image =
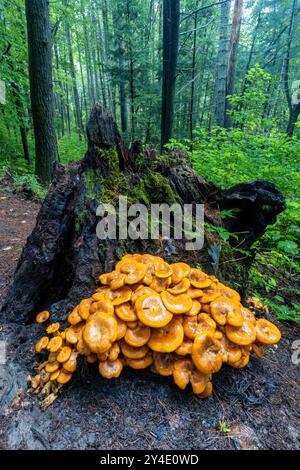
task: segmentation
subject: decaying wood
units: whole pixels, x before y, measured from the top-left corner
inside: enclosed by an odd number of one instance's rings
[[[219,213],[220,209],[239,208],[236,218],[225,221],[225,228],[238,233],[238,245],[248,250],[256,239],[261,236],[267,226],[276,220],[276,215],[284,209],[284,198],[273,184],[260,180],[239,184],[228,190],[223,190],[203,178],[194,171],[188,158],[181,150],[170,151],[168,157],[157,164],[156,154],[153,149],[142,150],[141,146],[135,143],[130,150],[126,149],[113,118],[97,103],[94,108],[87,126],[88,149],[83,161],[71,162],[67,165],[56,165],[51,186],[39,213],[35,228],[29,237],[19,260],[13,281],[2,308],[2,313],[9,321],[24,323],[31,322],[38,311],[50,307],[53,319],[60,318],[75,304],[94,289],[97,276],[106,270],[111,269],[122,252],[153,250],[151,242],[136,241],[133,249],[132,241],[99,241],[96,236],[96,209],[101,200],[101,196],[106,180],[113,176],[110,162],[105,151],[116,148],[119,171],[128,179],[131,188],[146,175],[154,171],[164,176],[169,183],[177,200],[183,203],[205,203],[205,219],[212,224],[218,225],[222,223]],[[91,172],[95,176],[92,199],[86,197],[88,190],[85,177]],[[196,265],[209,251],[209,242],[201,252],[193,253]],[[137,170],[136,157],[143,152],[144,161]],[[78,225],[79,213],[84,213],[84,217]],[[178,258],[183,259],[185,254],[179,253]],[[170,261],[176,261],[176,255]]]

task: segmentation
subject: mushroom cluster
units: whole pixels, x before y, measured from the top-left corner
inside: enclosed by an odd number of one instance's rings
[[[264,318],[256,319],[253,313],[241,304],[239,294],[219,281],[216,277],[207,274],[182,262],[168,264],[162,258],[148,254],[127,254],[119,261],[112,272],[103,274],[99,277],[100,285],[91,297],[83,299],[68,316],[68,327],[62,331],[58,322],[46,326],[46,335],[39,340],[35,347],[36,352],[49,351],[48,359],[42,364],[42,373],[53,383],[60,386],[69,382],[77,367],[78,355],[84,355],[88,363],[97,363],[100,375],[109,379],[119,377],[125,365],[135,369],[143,369],[151,366],[152,371],[163,376],[172,376],[178,387],[184,390],[190,382],[195,395],[204,398],[212,394],[212,375],[220,370],[223,362],[235,368],[244,368],[248,363],[251,351],[259,357],[263,355],[265,345],[276,344],[282,335],[276,326]],[[42,325],[49,320],[49,312],[43,311],[37,315],[36,321]]]

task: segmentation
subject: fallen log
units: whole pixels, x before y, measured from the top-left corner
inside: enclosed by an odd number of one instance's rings
[[[229,246],[210,233],[206,233],[204,249],[197,252],[186,252],[176,244],[177,253],[170,256],[170,263],[187,258],[193,264],[203,266],[207,272],[215,272],[220,278],[233,284],[238,274],[244,290],[252,259],[251,246],[264,232],[267,226],[275,222],[277,215],[285,209],[284,198],[272,183],[260,180],[239,184],[226,191],[207,181],[194,171],[187,155],[180,149],[169,151],[160,159],[154,149],[144,149],[136,142],[127,150],[112,117],[97,103],[87,124],[88,150],[82,161],[71,162],[66,165],[56,164],[51,185],[38,215],[35,228],[29,237],[18,262],[13,282],[8,291],[1,313],[10,321],[20,323],[31,323],[39,311],[46,309],[51,311],[53,320],[61,318],[82,298],[95,289],[95,280],[103,272],[111,270],[116,261],[126,253],[141,252],[158,253],[166,247],[152,240],[99,240],[96,235],[97,216],[95,211],[101,202],[115,202],[120,195],[127,195],[131,204],[138,202],[148,205],[152,203],[201,203],[205,205],[205,220],[214,227],[222,226],[226,229],[237,234],[232,243],[250,252],[239,262],[233,255],[231,265],[220,263],[218,257],[227,256]],[[222,221],[219,212],[224,209],[238,209],[235,218]],[[214,249],[218,259],[212,261]]]

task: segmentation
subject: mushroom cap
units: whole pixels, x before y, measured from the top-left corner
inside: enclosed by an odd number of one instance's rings
[[[106,299],[105,298],[105,292],[97,292],[92,295],[92,298],[95,302],[91,305],[95,305],[93,304],[98,301]],[[91,309],[90,312],[91,314]]]
[[[111,301],[112,305],[116,306],[122,304],[122,303],[130,301],[131,295],[132,295],[132,291],[128,286],[124,286],[120,288],[113,291],[110,290],[106,295],[106,298]]]
[[[184,335],[188,338],[192,340],[194,339],[197,333],[198,321],[197,316],[185,316],[183,320],[183,323]]]
[[[160,297],[156,295],[147,294],[138,298],[135,304],[135,308],[138,317],[141,322],[145,325],[155,328],[163,327],[167,325],[171,320],[173,316],[165,307]]]
[[[58,369],[56,370],[55,371],[51,373],[50,377],[50,381],[55,381],[59,375],[60,374],[60,370]]]
[[[89,363],[93,363],[97,362],[98,358],[96,354],[90,353],[92,354],[87,355],[86,357],[86,361]]]
[[[71,325],[75,325],[81,322],[82,320],[82,319],[78,312],[78,307],[76,306],[69,315],[67,320]]]
[[[56,336],[52,338],[51,338],[47,346],[47,350],[48,350],[51,352],[57,352],[61,347],[63,343],[63,341],[61,337],[60,336]]]
[[[115,312],[118,317],[122,320],[126,322],[129,322],[136,321],[138,318],[135,311],[130,302],[126,302],[116,307],[115,308]]]
[[[238,361],[232,362],[229,360],[228,359],[228,364],[233,367],[236,368],[244,368],[248,364],[250,357],[250,350],[245,347],[241,347],[241,357]]]
[[[51,324],[46,328],[46,332],[49,334],[50,334],[54,333],[58,331],[60,327],[60,323],[58,322],[56,322]]]
[[[193,300],[192,308],[187,312],[184,314],[190,317],[193,317],[199,313],[201,309],[201,305],[199,301],[197,300]]]
[[[164,327],[158,328],[152,330],[150,339],[148,345],[151,349],[157,352],[172,352],[176,350],[180,346],[183,341],[184,335],[183,327],[180,321],[174,318]]]
[[[176,360],[174,364],[173,373],[173,378],[177,386],[182,390],[184,390],[190,381],[191,373],[194,368],[194,366],[191,359],[189,358],[181,358],[177,360]]]
[[[159,278],[167,278],[171,276],[172,276],[172,269],[170,265],[162,260],[161,262],[157,262],[155,266],[155,276]]]
[[[222,336],[221,341],[220,339],[221,345],[221,351],[223,358],[223,362],[236,362],[240,360],[242,356],[242,352],[240,346],[237,345],[231,342],[226,336]]]
[[[241,310],[243,317],[248,319],[254,325],[256,325],[256,320],[255,316],[250,310],[245,307],[241,305]]]
[[[112,316],[108,314],[103,312],[99,312],[94,314],[88,321],[85,326],[83,330],[83,339],[86,344],[92,353],[99,353],[107,351],[111,347],[112,343],[116,340],[117,336],[117,331],[118,325],[116,319]]]
[[[45,371],[48,373],[52,373],[60,368],[60,363],[57,361],[53,362],[49,363],[49,361],[45,366]]]
[[[113,272],[107,274],[106,281],[106,282],[109,286],[111,290],[115,290],[120,288],[125,285],[126,275],[127,274],[121,273],[118,271],[111,271]]]
[[[252,346],[253,351],[258,358],[262,357],[265,353],[264,349],[264,345],[257,343],[253,343]]]
[[[140,359],[144,357],[145,357],[149,350],[148,346],[144,345],[140,347],[135,347],[128,345],[124,339],[121,343],[121,350],[123,354],[126,358],[133,359]]]
[[[229,340],[234,343],[242,346],[246,346],[256,341],[256,330],[254,325],[248,319],[244,318],[244,321],[241,327],[237,327],[230,325],[226,325],[225,330],[226,335]]]
[[[120,347],[118,343],[116,341],[111,347],[108,352],[108,358],[110,361],[114,361],[115,360],[119,357],[120,351]]]
[[[281,335],[280,331],[274,324],[263,318],[261,318],[256,321],[256,333],[257,341],[263,344],[274,344],[280,341],[281,337]]]
[[[82,338],[80,339],[79,339],[76,345],[76,350],[77,350],[79,354],[87,356],[90,354],[91,354],[91,352],[89,348],[85,342],[84,342]]]
[[[188,264],[182,262],[178,262],[178,263],[171,264],[170,266],[172,270],[172,283],[175,284],[179,283],[184,279],[182,278],[188,277],[191,268],[190,268]]]
[[[203,290],[203,295],[201,298],[201,303],[203,304],[210,303],[216,299],[217,298],[221,296],[220,292],[213,290],[210,289],[210,288]]]
[[[201,289],[193,288],[195,287],[190,287],[185,293],[193,299],[198,299],[203,296],[203,291]]]
[[[174,285],[173,287],[169,287],[168,290],[170,293],[175,294],[180,294],[185,292],[189,289],[190,285],[190,282],[188,278],[183,278],[179,283]]]
[[[189,338],[184,338],[184,339],[181,345],[175,351],[177,355],[182,356],[190,355],[192,351],[193,341]]]
[[[138,298],[144,295],[149,294],[154,295],[158,295],[158,293],[154,290],[147,286],[141,285],[137,287],[137,288],[132,294],[131,298],[131,302],[134,306]]]
[[[198,324],[197,330],[199,334],[200,333],[203,331],[210,331],[215,332],[217,325],[215,321],[206,313],[203,312],[199,314],[197,318]]]
[[[38,353],[39,353],[48,346],[49,340],[50,339],[46,336],[44,336],[36,343],[35,347],[35,351]]]
[[[190,269],[189,278],[192,286],[198,289],[202,289],[207,287],[211,285],[212,284],[212,280],[208,278],[208,276],[203,272],[198,269],[194,268]]]
[[[62,366],[63,366],[63,370],[64,370],[67,372],[72,373],[76,371],[77,367],[77,362],[78,352],[74,351],[73,350],[68,361],[64,362]]]
[[[125,335],[127,330],[127,326],[126,322],[125,322],[116,316],[114,318],[116,319],[117,323],[117,333],[116,340],[118,340],[122,339]]]
[[[172,353],[163,353],[155,352],[154,351],[153,356],[154,365],[156,373],[157,373],[163,376],[169,376],[173,374],[174,367],[174,363],[176,359],[176,356]]]
[[[201,398],[206,398],[210,396],[212,394],[213,390],[213,386],[212,382],[208,382],[206,385],[205,389],[204,390],[201,394],[198,394],[198,397]]]
[[[140,347],[144,345],[148,342],[151,335],[151,330],[149,327],[142,325],[138,324],[135,328],[128,328],[127,330],[124,338],[127,344],[134,347]]]
[[[59,363],[63,363],[67,361],[68,361],[69,357],[70,358],[72,351],[71,347],[67,346],[65,346],[61,348],[61,349],[58,353],[56,358]]]
[[[218,324],[223,325],[228,324],[233,326],[238,327],[242,326],[244,319],[241,310],[240,304],[235,301],[235,300],[228,298],[220,296],[210,303],[210,310],[211,314],[214,319]]]
[[[152,364],[153,362],[153,358],[151,353],[149,351],[143,358],[139,359],[131,359],[127,358],[126,360],[126,364],[132,368],[135,369],[142,369],[146,368]]]
[[[166,290],[171,284],[171,279],[170,277],[166,278],[161,278],[154,276],[153,276],[151,284],[149,286],[151,289],[158,293],[160,293]]]
[[[91,305],[90,309],[90,313],[92,314],[98,312],[104,312],[109,314],[112,315],[114,314],[114,307],[111,301],[105,298],[103,298],[103,299],[96,302]]]
[[[41,324],[47,321],[50,317],[50,312],[45,310],[43,311],[41,311],[36,317],[36,322],[39,324]]]
[[[84,326],[84,323],[78,323],[80,324],[73,325],[70,327],[66,329],[66,341],[71,344],[76,344],[81,338],[82,334],[82,330]]]
[[[132,259],[127,259],[129,260],[121,260],[116,266],[116,271],[118,271],[123,274],[125,274],[125,283],[130,285],[135,284],[141,281],[144,277],[146,273],[146,270],[145,265],[139,262]]]
[[[191,373],[190,378],[190,382],[192,386],[193,392],[193,393],[197,395],[202,394],[205,390],[207,385],[210,381],[211,375],[209,374],[204,374],[195,368]]]
[[[163,302],[166,308],[166,309],[175,314],[179,314],[188,312],[192,307],[193,306],[193,302],[191,298],[186,294],[184,294],[174,295],[167,291],[163,291],[160,296],[161,296],[162,302]]]
[[[193,362],[198,370],[204,374],[211,374],[219,371],[222,365],[221,345],[220,341],[214,338],[214,334],[210,331],[205,331],[201,333],[196,335],[193,346],[192,351],[192,358]]]
[[[102,362],[99,363],[99,371],[102,377],[109,379],[114,378],[118,378],[122,372],[123,366],[122,362],[118,359],[114,361],[109,360]]]
[[[219,282],[218,281],[216,288],[221,294],[223,297],[227,297],[231,299],[237,301],[235,302],[240,302],[241,300],[241,298],[238,292],[223,284]]]
[[[62,369],[59,374],[57,378],[56,379],[57,382],[61,384],[65,384],[70,381],[71,377],[72,379],[72,374]]]
[[[94,300],[90,298],[86,298],[81,301],[78,306],[78,313],[82,319],[82,320],[86,320],[89,318],[90,312],[90,307],[93,301]]]

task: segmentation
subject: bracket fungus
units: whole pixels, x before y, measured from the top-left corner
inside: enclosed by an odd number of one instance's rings
[[[160,257],[147,254],[127,254],[119,261],[112,272],[101,274],[99,278],[100,284],[90,297],[83,299],[67,316],[67,326],[62,329],[63,320],[49,324],[50,313],[45,310],[36,315],[36,322],[46,330],[35,346],[36,353],[42,356],[48,353],[48,358],[38,365],[38,375],[30,380],[34,390],[53,390],[57,391],[72,378],[78,367],[78,357],[83,355],[89,364],[97,364],[100,376],[110,379],[119,377],[124,367],[144,369],[150,366],[152,371],[163,376],[172,376],[179,389],[185,389],[190,383],[194,393],[201,398],[209,397],[213,390],[212,375],[220,370],[223,364],[236,368],[243,368],[248,364],[252,351],[258,358],[263,355],[265,346],[277,343],[281,336],[279,329],[265,318],[257,319],[252,311],[242,305],[239,294],[219,281],[215,276],[211,276],[183,262],[169,264]],[[43,375],[43,381],[38,380]]]

